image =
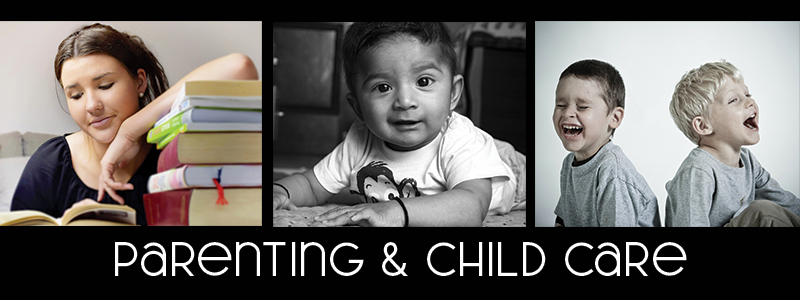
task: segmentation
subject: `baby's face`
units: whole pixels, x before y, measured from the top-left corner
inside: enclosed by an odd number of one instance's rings
[[[595,154],[608,140],[611,133],[610,124],[614,116],[608,113],[608,108],[602,97],[603,90],[597,82],[593,80],[581,79],[575,76],[571,75],[560,79],[556,91],[556,104],[553,115],[553,123],[556,131],[566,150],[574,152],[577,160],[583,160]]]
[[[385,141],[390,148],[399,151],[408,151],[418,149],[430,143],[437,135],[447,119],[451,109],[451,90],[454,79],[446,65],[437,59],[435,46],[422,44],[416,38],[405,35],[388,38],[362,54],[357,70],[355,86],[358,104],[351,99],[351,104],[373,134]]]
[[[752,145],[758,143],[760,139],[758,123],[759,123],[758,107],[755,101],[750,95],[748,87],[743,82],[738,82],[726,76],[726,82],[720,89],[715,96],[714,102],[708,107],[710,115],[710,121],[713,131],[713,136],[707,137],[737,147],[744,145]]]

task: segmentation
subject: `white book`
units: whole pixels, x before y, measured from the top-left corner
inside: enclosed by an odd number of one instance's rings
[[[182,116],[182,124],[199,122],[226,123],[234,122],[239,123],[262,123],[262,112],[253,110],[230,110],[213,108],[193,107],[186,111]]]
[[[179,91],[172,105],[169,113],[158,120],[154,126],[157,126],[167,121],[176,115],[193,107],[209,107],[232,108],[255,109],[262,109],[261,80],[208,80],[204,81],[186,81]]]
[[[149,193],[154,193],[171,190],[201,187],[216,187],[212,179],[217,179],[222,187],[260,187],[262,184],[262,164],[251,164],[249,165],[186,165],[159,173],[150,176],[148,180],[148,189]]]

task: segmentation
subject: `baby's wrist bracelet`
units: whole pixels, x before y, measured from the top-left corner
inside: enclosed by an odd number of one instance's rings
[[[290,199],[290,195],[288,189],[284,186],[278,183],[273,183],[273,186],[278,186],[282,188],[286,191],[287,198]]]
[[[404,227],[408,227],[409,221],[408,216],[408,212],[403,202],[398,198],[394,199],[397,200],[401,207],[402,207],[404,215]]]

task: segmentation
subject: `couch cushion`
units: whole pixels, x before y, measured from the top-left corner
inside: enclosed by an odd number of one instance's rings
[[[22,172],[23,172],[24,168],[30,157],[13,157],[11,158],[6,158],[0,159],[0,212],[4,212],[9,211],[12,198]]]
[[[0,158],[23,156],[22,143],[22,135],[17,131],[0,134]]]
[[[52,138],[58,136],[56,135],[41,133],[31,132],[27,132],[22,135],[22,146],[23,156],[31,156],[38,148],[42,144],[46,141]]]

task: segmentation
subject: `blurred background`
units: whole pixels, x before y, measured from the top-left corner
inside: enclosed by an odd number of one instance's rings
[[[561,72],[574,62],[591,58],[608,62],[620,72],[626,86],[626,104],[624,118],[613,139],[643,176],[658,199],[662,224],[665,213],[666,194],[665,183],[672,179],[681,163],[695,146],[677,128],[670,115],[668,106],[676,84],[685,73],[706,63],[725,59],[741,71],[745,82],[759,107],[760,142],[747,148],[751,149],[764,168],[788,191],[800,196],[800,93],[800,22],[535,22],[535,193],[535,226],[553,226],[556,217],[553,212],[560,195],[560,168],[567,153],[557,136],[552,120],[555,103],[555,91]]]
[[[345,97],[347,90],[341,65],[336,63],[339,59],[340,45],[347,30],[353,22],[328,22],[324,23],[273,23],[273,180],[310,169],[342,141],[355,116]],[[446,22],[456,45],[460,72],[465,78],[465,89],[456,111],[470,118],[474,124],[494,137],[511,143],[519,152],[526,154],[526,23],[500,22]]]

